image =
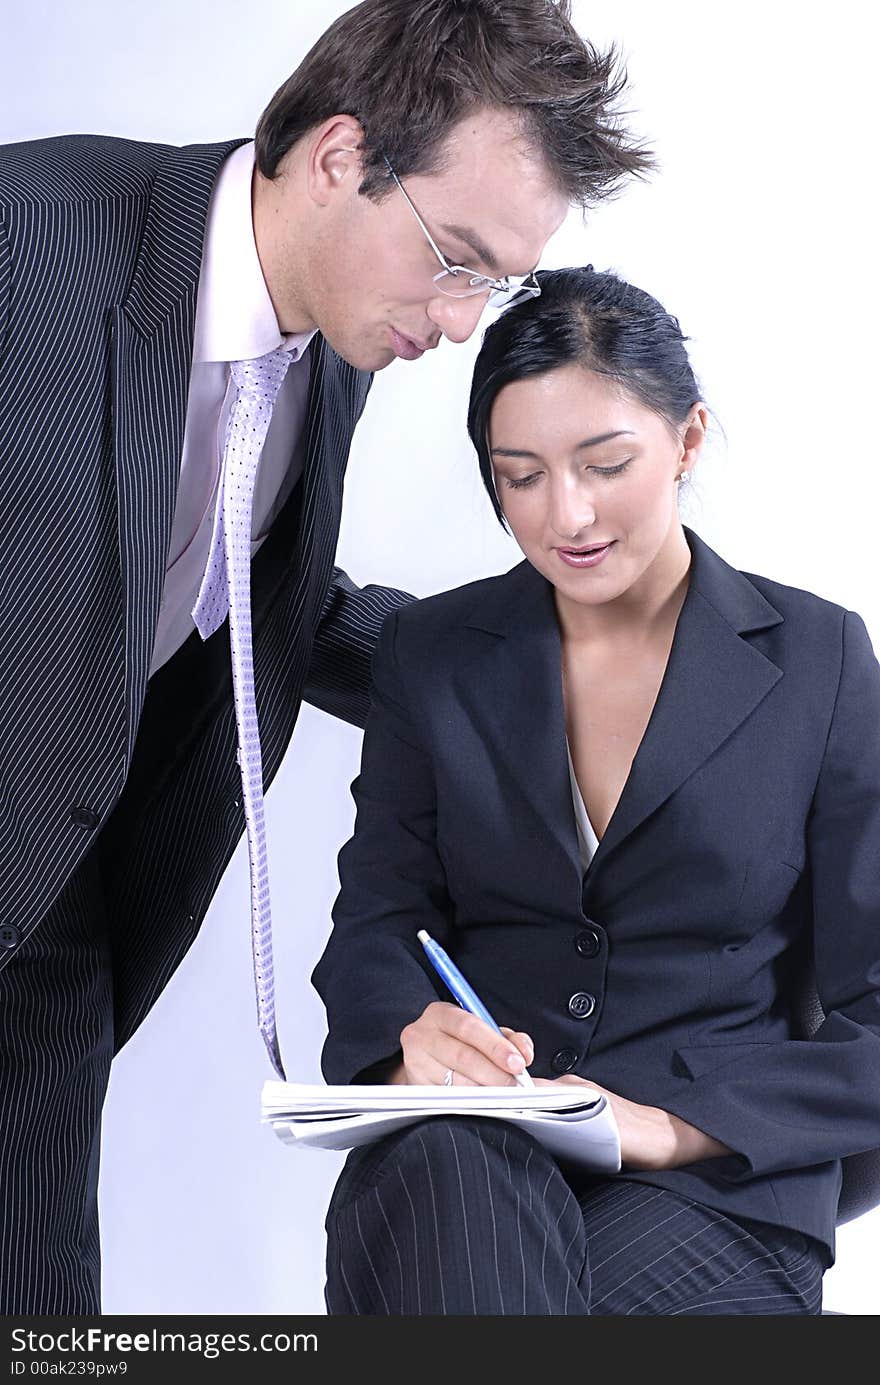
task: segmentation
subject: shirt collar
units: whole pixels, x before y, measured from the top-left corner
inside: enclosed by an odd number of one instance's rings
[[[223,162],[209,204],[199,284],[193,355],[193,362],[251,360],[279,348],[289,351],[294,362],[303,355],[315,331],[283,335],[260,266],[253,230],[251,193],[255,159],[253,141],[236,148]]]

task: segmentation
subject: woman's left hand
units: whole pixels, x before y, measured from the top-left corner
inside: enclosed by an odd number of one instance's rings
[[[696,1127],[676,1116],[659,1108],[635,1103],[606,1089],[595,1082],[571,1074],[552,1080],[535,1078],[535,1086],[547,1086],[561,1084],[587,1086],[604,1094],[612,1107],[620,1135],[622,1166],[633,1170],[654,1171],[674,1168],[703,1159],[733,1153],[728,1147]]]

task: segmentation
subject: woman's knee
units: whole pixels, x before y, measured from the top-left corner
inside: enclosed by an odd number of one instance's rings
[[[548,1176],[558,1172],[544,1149],[528,1134],[506,1123],[488,1118],[463,1116],[435,1117],[420,1121],[374,1143],[352,1151],[336,1184],[327,1220],[394,1177],[406,1188],[409,1199],[434,1199],[452,1181],[459,1197],[469,1185],[476,1185],[485,1194],[487,1187],[501,1191],[504,1185],[516,1188],[545,1166]]]

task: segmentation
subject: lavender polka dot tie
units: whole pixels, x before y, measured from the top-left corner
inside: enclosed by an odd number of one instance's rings
[[[258,465],[276,399],[291,360],[289,352],[279,349],[257,359],[230,362],[230,373],[237,392],[229,414],[210,552],[192,617],[204,640],[216,631],[229,613],[234,698],[250,870],[253,955],[259,1027],[275,1071],[284,1078],[275,1021],[270,899],[264,813],[262,762],[254,690],[250,596],[251,539],[253,495]]]

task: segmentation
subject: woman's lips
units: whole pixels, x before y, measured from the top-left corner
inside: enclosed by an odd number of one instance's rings
[[[601,563],[612,549],[616,541],[610,541],[603,545],[590,545],[580,549],[567,549],[559,548],[555,550],[560,559],[569,566],[577,568],[595,567]]]
[[[424,353],[424,349],[420,347],[410,339],[402,335],[391,326],[391,333],[395,352],[398,357],[407,360],[418,360]]]

